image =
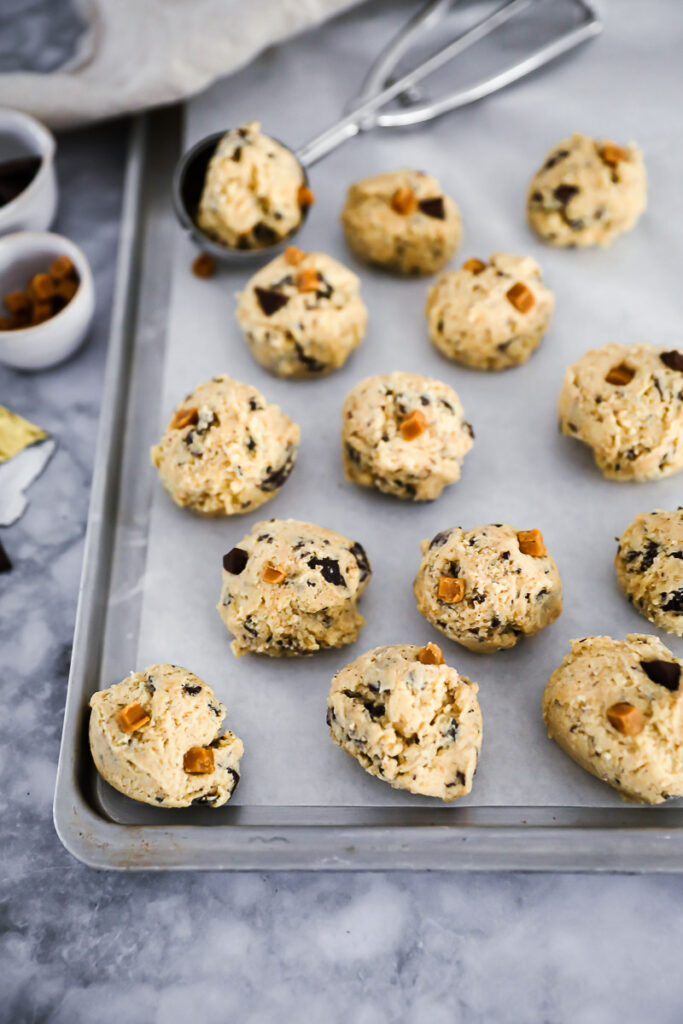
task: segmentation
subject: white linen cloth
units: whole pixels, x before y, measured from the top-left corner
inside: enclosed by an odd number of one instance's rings
[[[197,93],[216,80],[245,65],[264,48],[311,27],[353,5],[359,0],[73,0],[75,10],[87,26],[79,41],[75,56],[52,74],[21,72],[0,74],[1,104],[27,111],[54,129],[68,128],[177,101]]]

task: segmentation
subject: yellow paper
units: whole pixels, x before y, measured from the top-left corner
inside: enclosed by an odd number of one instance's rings
[[[45,439],[49,436],[45,431],[19,415],[12,412],[0,404],[0,463],[8,460],[30,445]]]

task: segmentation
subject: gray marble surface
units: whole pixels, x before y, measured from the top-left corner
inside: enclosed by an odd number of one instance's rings
[[[67,365],[31,377],[0,368],[0,402],[34,419],[57,436],[60,446],[45,475],[31,488],[28,514],[1,537],[16,565],[10,576],[0,576],[0,726],[1,792],[0,1022],[73,1024],[207,1020],[346,1022],[543,1022],[581,1024],[678,1023],[682,1018],[683,877],[644,876],[379,874],[334,875],[284,874],[107,874],[82,867],[62,849],[52,827],[51,807],[80,568],[113,281],[126,128],[118,123],[61,138],[58,166],[63,197],[57,228],[83,245],[92,263],[98,291],[98,317],[88,346]]]

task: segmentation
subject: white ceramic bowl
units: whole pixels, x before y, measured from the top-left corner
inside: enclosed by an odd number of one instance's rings
[[[0,208],[0,235],[21,230],[43,231],[50,227],[54,219],[57,205],[57,188],[54,161],[56,146],[55,139],[46,127],[32,117],[19,111],[0,107],[0,159],[8,159],[28,155],[41,156],[42,162],[36,175],[27,187],[14,199]]]
[[[66,254],[74,263],[79,279],[79,287],[71,301],[56,315],[40,324],[10,331],[0,331],[0,361],[15,368],[26,370],[35,370],[54,365],[68,358],[83,342],[92,322],[95,306],[94,286],[90,267],[82,250],[70,240],[60,235],[44,232],[22,232],[0,237],[0,299],[13,290],[24,290],[33,275],[46,271],[51,262],[60,254]]]

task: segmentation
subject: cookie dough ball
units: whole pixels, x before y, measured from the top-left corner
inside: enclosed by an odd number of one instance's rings
[[[400,274],[431,274],[441,269],[453,256],[461,239],[462,227],[459,209],[453,200],[445,194],[436,178],[418,171],[402,170],[364,179],[350,186],[342,213],[341,220],[347,243],[358,259]]]
[[[611,479],[645,481],[669,476],[683,469],[683,352],[663,350],[647,344],[622,345],[611,344],[587,352],[566,372],[558,403],[559,424],[563,434],[573,436],[593,449],[595,461],[605,476]]]
[[[289,477],[296,459],[300,432],[298,426],[275,405],[268,403],[256,389],[222,375],[197,387],[176,409],[159,444],[151,449],[151,461],[158,470],[161,482],[176,504],[206,515],[230,515],[253,510],[272,498]]]
[[[360,544],[330,530],[305,522],[272,519],[258,524],[223,559],[223,582],[218,611],[226,626],[235,637],[231,648],[238,657],[245,653],[259,653],[274,657],[308,654],[321,649],[339,647],[354,641],[365,621],[356,608],[356,602],[370,581],[371,569],[366,553]]]
[[[233,248],[250,249],[272,245],[290,235],[301,223],[303,210],[313,201],[313,195],[306,186],[304,173],[300,164],[290,151],[261,132],[259,122],[254,121],[225,133],[209,163],[197,214],[197,223],[201,230],[219,242]]]
[[[471,258],[458,271],[446,271],[429,292],[426,309],[430,338],[437,349],[448,358],[478,369],[501,370],[524,363],[539,345],[552,317],[554,306],[554,294],[542,283],[540,266],[531,258],[501,253],[492,255],[488,263]]]
[[[438,533],[433,539],[422,543],[423,557],[413,586],[419,612],[434,626],[451,639],[472,651],[490,652],[515,646],[521,637],[534,635],[557,619],[562,609],[562,589],[560,576],[554,561],[547,552],[539,529],[519,531],[506,524],[491,524],[466,531],[458,527]]]
[[[285,252],[259,271],[251,278],[243,292],[238,294],[237,319],[255,359],[268,370],[283,378],[303,378],[318,377],[342,366],[364,337],[367,323],[367,309],[361,297],[359,278],[337,261],[321,253],[306,253],[294,247],[288,247]]]
[[[459,480],[463,458],[472,446],[474,434],[471,425],[465,421],[462,407],[456,392],[444,383],[418,374],[395,372],[362,380],[347,396],[342,411],[342,445],[345,469],[348,479],[365,486],[372,486],[402,499],[431,500],[439,497],[444,487]]]
[[[439,648],[432,643],[421,649],[415,645],[404,644],[375,648],[362,655],[335,675],[329,694],[327,719],[332,739],[370,774],[389,783],[392,787],[450,802],[470,793],[482,742],[482,718],[477,698],[478,686],[446,664]]]
[[[680,741],[683,698],[680,688],[682,663],[654,636],[630,634],[624,643],[602,635],[571,641],[571,652],[549,679],[543,697],[543,717],[550,737],[583,768],[618,790],[624,798],[655,804],[683,794],[683,746]]]
[[[542,239],[553,246],[565,247],[608,246],[617,235],[633,228],[647,204],[647,180],[641,152],[634,144],[622,147],[604,139],[596,140],[580,134],[575,134],[560,143],[550,151],[543,166],[532,179],[527,195],[527,212],[530,225]]]
[[[156,806],[178,808],[200,803],[219,808],[229,800],[239,781],[239,766],[243,751],[242,741],[228,730],[219,735],[226,708],[215,697],[211,688],[189,670],[176,665],[162,664],[151,666],[92,696],[89,731],[90,747],[97,770],[110,785],[128,797]]]
[[[657,510],[649,514],[639,514],[623,533],[619,541],[615,562],[617,577],[620,587],[638,610],[655,625],[676,635],[683,636],[683,507],[671,512]]]

